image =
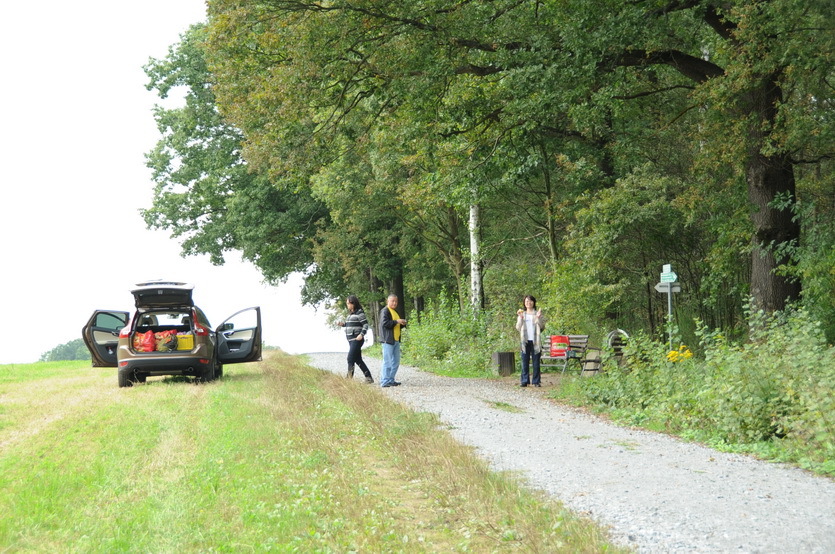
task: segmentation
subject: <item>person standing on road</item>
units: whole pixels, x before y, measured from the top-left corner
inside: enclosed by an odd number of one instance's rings
[[[389,294],[387,301],[387,306],[381,310],[379,320],[379,339],[382,345],[383,363],[380,378],[381,387],[399,386],[400,382],[394,381],[400,363],[401,351],[400,347],[401,331],[406,325],[407,321],[401,318],[396,309],[398,305],[398,297],[394,294]]]
[[[368,323],[367,318],[361,306],[358,298],[354,295],[349,295],[346,300],[346,305],[349,313],[345,321],[338,324],[344,328],[349,345],[349,350],[347,358],[348,365],[347,378],[352,379],[354,374],[354,369],[355,365],[359,366],[365,377],[365,383],[373,383],[374,381],[370,372],[362,357],[362,349],[368,329]]]
[[[541,345],[540,336],[546,320],[542,317],[541,309],[537,309],[535,297],[528,295],[524,297],[524,308],[517,311],[516,329],[520,334],[520,339],[522,363],[522,369],[520,387],[526,387],[531,384],[536,387],[541,387],[540,361],[541,357]],[[529,375],[530,363],[532,359],[533,375]]]

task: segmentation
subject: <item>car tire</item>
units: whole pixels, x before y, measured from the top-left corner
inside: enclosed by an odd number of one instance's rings
[[[127,372],[119,370],[118,373],[118,386],[121,388],[125,387],[129,387],[133,385],[133,380],[131,379],[132,375],[132,372]]]
[[[222,364],[218,362],[216,365],[215,378],[220,379],[223,375],[223,364]]]
[[[199,378],[199,382],[208,383],[214,380],[215,374],[215,366],[214,362],[203,368],[203,369],[201,374]]]

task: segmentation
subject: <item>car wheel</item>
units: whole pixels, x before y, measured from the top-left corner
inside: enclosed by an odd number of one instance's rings
[[[214,363],[207,366],[203,369],[198,381],[206,383],[210,382],[214,379],[215,373]]]
[[[219,379],[223,376],[223,364],[219,363],[216,364],[216,368],[215,375],[218,380]]]
[[[120,388],[125,387],[129,387],[133,385],[132,376],[132,372],[127,372],[119,370],[118,373],[118,385]]]

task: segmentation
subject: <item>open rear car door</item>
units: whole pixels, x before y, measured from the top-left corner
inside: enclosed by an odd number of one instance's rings
[[[128,312],[96,310],[82,330],[82,337],[92,357],[92,366],[97,367],[117,367],[117,356],[119,333],[128,324],[129,316]]]
[[[237,312],[228,318],[216,329],[217,343],[217,357],[219,362],[227,364],[260,361],[262,353],[262,336],[260,307],[252,307]]]

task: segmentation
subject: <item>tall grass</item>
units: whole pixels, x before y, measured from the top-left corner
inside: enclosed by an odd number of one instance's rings
[[[622,421],[674,433],[728,450],[753,453],[768,459],[791,462],[822,474],[835,475],[835,348],[827,345],[821,326],[803,311],[789,311],[772,317],[758,312],[751,315],[748,341],[740,344],[729,341],[719,331],[699,330],[701,358],[670,353],[665,345],[641,336],[632,336],[627,352],[627,364],[621,367],[611,364],[599,378],[568,381],[554,394],[558,397],[606,411]]]
[[[297,359],[278,353],[260,364],[227,367],[227,376],[218,382],[196,385],[182,378],[150,379],[145,385],[119,390],[112,370],[72,367],[41,371],[39,364],[3,369],[0,398],[0,551],[63,552],[182,552],[253,551],[352,552],[614,551],[599,528],[566,512],[561,506],[520,486],[512,476],[493,473],[468,448],[458,445],[431,415],[412,412],[382,396],[379,391],[306,366]]]

